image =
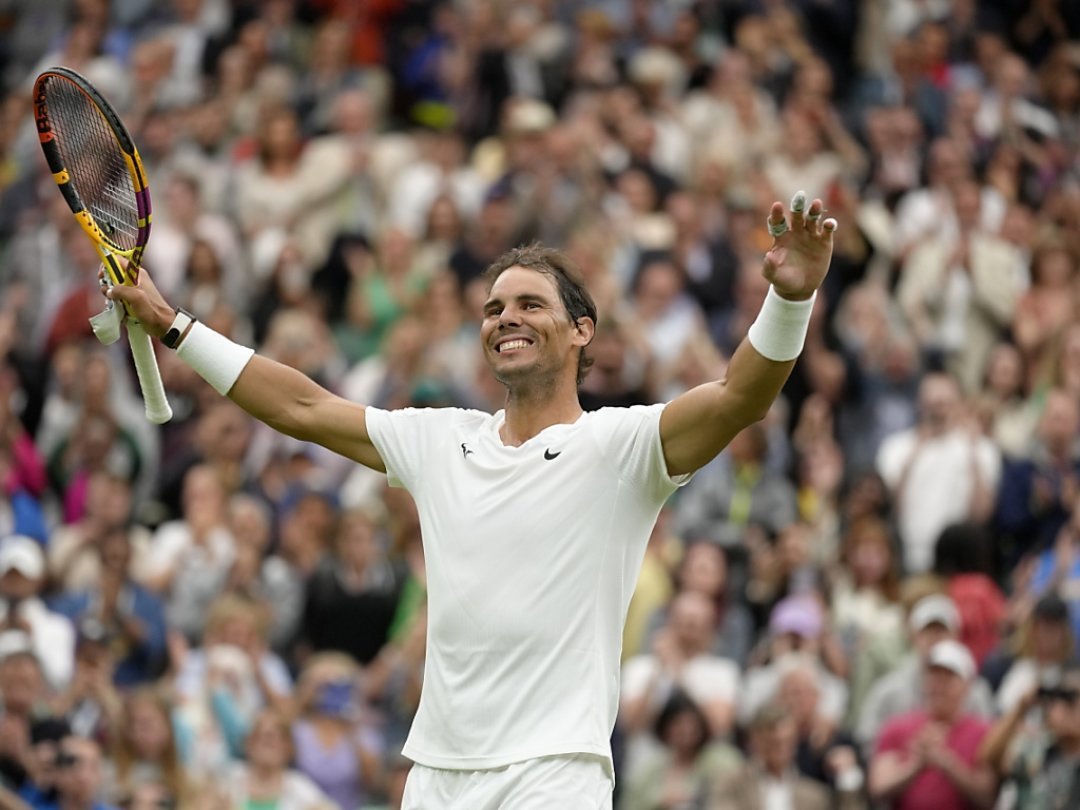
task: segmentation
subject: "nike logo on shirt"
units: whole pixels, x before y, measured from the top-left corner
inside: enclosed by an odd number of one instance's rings
[[[545,450],[544,457],[547,460],[554,460],[560,455],[562,451],[554,453],[553,454],[550,448]]]

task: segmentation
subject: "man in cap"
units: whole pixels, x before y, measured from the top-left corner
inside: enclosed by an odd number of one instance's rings
[[[933,646],[940,641],[957,639],[960,627],[959,613],[951,599],[943,594],[932,594],[918,601],[910,612],[908,622],[911,641],[911,651],[893,670],[879,679],[867,695],[854,729],[855,738],[865,750],[869,751],[883,726],[893,717],[916,709],[922,701],[926,657]],[[993,697],[990,689],[983,679],[976,677],[965,691],[966,709],[977,715],[988,718],[993,716]]]
[[[996,795],[996,778],[989,765],[978,762],[979,747],[989,728],[987,721],[966,711],[964,702],[976,673],[974,660],[966,647],[951,638],[935,643],[927,653],[924,669],[922,705],[914,711],[895,717],[886,724],[877,740],[869,771],[869,790],[872,800],[894,808],[934,808],[938,810],[966,810],[973,807],[991,808]]]
[[[33,651],[39,660],[47,680],[55,688],[65,684],[71,676],[74,650],[74,629],[67,619],[47,608],[39,595],[44,581],[45,561],[40,545],[26,536],[14,535],[0,541],[0,646],[7,633],[22,633],[29,637]]]

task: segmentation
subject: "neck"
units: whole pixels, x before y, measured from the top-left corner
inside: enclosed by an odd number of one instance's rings
[[[569,388],[543,385],[524,389],[509,389],[505,403],[505,422],[500,432],[504,443],[517,447],[532,438],[546,428],[556,424],[573,424],[583,412],[577,397],[576,385]]]

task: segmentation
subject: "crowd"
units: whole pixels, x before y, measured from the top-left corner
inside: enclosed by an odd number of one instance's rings
[[[84,73],[119,109],[144,157],[155,207],[146,265],[170,302],[349,398],[385,408],[450,405],[497,410],[503,392],[485,368],[477,337],[485,265],[509,247],[535,240],[565,249],[581,267],[601,311],[581,400],[588,409],[665,401],[722,371],[763,301],[767,207],[804,188],[839,221],[833,261],[801,359],[778,404],[673,499],[656,525],[626,623],[619,721],[613,737],[619,809],[1080,807],[1080,3],[1063,0],[56,0],[3,0],[0,20],[0,807],[95,808],[397,808],[409,764],[399,753],[422,687],[426,623],[424,557],[414,504],[380,476],[253,421],[163,348],[158,357],[176,418],[159,428],[145,422],[125,347],[98,345],[86,319],[101,309],[96,255],[56,192],[37,145],[28,90],[40,69],[60,63]]]

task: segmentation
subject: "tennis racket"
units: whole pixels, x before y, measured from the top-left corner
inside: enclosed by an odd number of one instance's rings
[[[150,233],[151,200],[141,159],[123,123],[106,99],[81,75],[65,67],[52,67],[39,74],[33,88],[34,110],[39,139],[51,173],[76,220],[95,245],[107,275],[106,283],[136,285],[140,261]],[[148,420],[159,425],[172,417],[150,338],[129,311],[125,323]],[[127,259],[126,269],[116,260],[117,256]]]

